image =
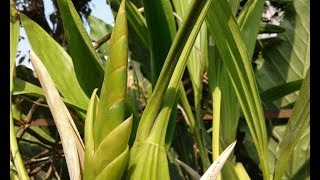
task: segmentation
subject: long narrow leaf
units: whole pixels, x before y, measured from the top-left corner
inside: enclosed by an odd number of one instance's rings
[[[247,46],[247,50],[250,60],[253,54],[257,36],[260,26],[259,26],[261,19],[264,1],[260,0],[248,0],[240,13],[238,18],[237,19],[243,38],[244,41]]]
[[[155,86],[169,50],[176,34],[176,28],[175,21],[173,13],[173,9],[170,0],[143,0],[145,14],[147,26],[149,30],[149,40],[151,59],[151,81],[152,87],[156,87]],[[166,136],[166,149],[168,150],[172,140],[175,125],[176,113],[177,109],[174,105],[170,119],[168,128],[168,132]],[[161,34],[161,36],[158,35]]]
[[[39,87],[28,82],[20,79],[16,77],[14,77],[13,80],[13,90],[12,95],[19,95],[24,94],[40,98],[45,97],[43,90]],[[65,103],[71,106],[80,110],[85,111],[86,107],[80,107],[79,104],[75,104],[75,103],[65,98],[62,98]]]
[[[25,180],[29,179],[28,175],[19,151],[18,144],[16,138],[16,134],[15,132],[13,119],[11,102],[12,100],[12,92],[14,87],[13,82],[13,77],[15,65],[17,51],[19,39],[19,22],[17,19],[17,12],[12,6],[10,9],[10,148],[15,167],[16,167],[18,174],[19,178]],[[13,6],[15,5],[13,1],[11,0],[9,5]]]
[[[169,119],[179,86],[186,64],[187,57],[188,57],[198,33],[204,20],[210,5],[211,1],[200,1],[194,0],[191,4],[191,8],[188,15],[185,22],[192,23],[189,25],[194,25],[194,28],[189,31],[190,36],[187,40],[186,44],[182,52],[177,52],[180,56],[174,55],[175,58],[179,58],[178,62],[166,91],[160,108],[160,112],[156,115],[155,119],[151,119],[146,123],[151,123],[151,129],[141,129],[141,121],[139,125],[138,133],[143,133],[146,137],[137,136],[136,140],[131,150],[130,156],[128,178],[139,178],[143,177],[143,179],[169,179],[168,163],[167,160],[164,147]],[[173,44],[173,49],[175,49],[176,41],[181,41],[181,33],[185,31],[183,28],[187,28],[182,25],[182,30],[180,28]],[[197,15],[196,23],[195,21],[187,22],[194,16],[188,16],[189,15]],[[170,59],[170,55],[166,58],[165,68],[167,63],[174,59]],[[157,84],[158,85],[167,82],[165,81],[160,81],[160,77]],[[161,77],[165,72],[168,76],[166,69],[162,69]],[[153,94],[160,93],[155,90]],[[148,152],[150,156],[144,156]],[[151,103],[151,100],[147,103]]]
[[[188,36],[192,30],[193,26],[196,22],[196,18],[200,13],[205,4],[204,0],[194,0],[188,13],[185,20],[182,24],[176,36],[169,52],[167,56],[166,61],[163,67],[158,80],[159,83],[157,83],[153,93],[142,115],[138,129],[136,141],[139,141],[147,137],[152,127],[154,121],[160,109],[162,103],[161,102],[165,92],[167,89],[169,82],[182,51],[185,44],[187,42]]]
[[[75,72],[75,68],[70,57],[64,49],[48,34],[37,24],[26,16],[20,13],[20,18],[23,26],[26,32],[32,50],[34,51],[45,66],[59,91],[64,97],[68,99],[74,104],[85,109],[88,105],[89,99],[84,92],[81,87],[77,79]]]
[[[66,36],[68,50],[72,59],[75,69],[76,76],[81,87],[89,98],[92,92],[96,88],[100,88],[103,80],[103,74],[102,63],[99,58],[99,57],[95,51],[90,39],[84,27],[80,17],[73,4],[71,0],[57,0]]]
[[[215,42],[223,60],[239,101],[254,141],[260,160],[260,165],[265,179],[269,179],[269,175],[267,151],[267,136],[264,117],[262,107],[257,88],[252,68],[246,47],[246,45],[242,38],[240,30],[236,21],[226,1],[220,0],[215,0],[208,13],[207,23],[210,31],[214,37]]]
[[[200,118],[201,114],[201,105],[202,87],[202,83],[204,67],[208,57],[207,46],[207,27],[204,22],[200,31],[193,48],[190,54],[187,62],[187,66],[190,77],[192,83],[194,98],[195,113],[194,117],[195,121],[196,129],[192,128],[194,130],[195,136],[201,137],[199,133],[199,127],[201,122]],[[175,7],[176,14],[178,14],[183,22],[183,18],[187,12],[189,5],[190,1],[173,0],[173,3]],[[201,138],[196,138],[197,143],[199,146],[200,153],[202,164],[205,169],[209,167],[210,163],[206,152],[203,147],[203,143]],[[186,106],[190,106],[185,103],[183,107],[188,108]],[[179,87],[179,91],[183,91],[185,90]],[[182,94],[185,92],[181,92],[178,94]]]
[[[172,8],[171,4],[169,0],[143,0],[145,16],[150,38],[149,39],[151,58],[151,70],[152,74],[151,81],[154,88],[156,83],[167,54],[169,50],[176,32],[175,22]],[[161,36],[158,35],[161,34]]]
[[[260,94],[262,101],[267,102],[271,102],[294,92],[300,90],[303,80],[298,80],[283,84],[282,84],[278,86],[268,89],[264,91]]]
[[[33,51],[31,49],[30,56],[31,62],[40,81],[41,85],[44,90],[47,101],[54,120],[61,139],[62,144],[68,168],[70,179],[81,179],[82,170],[84,161],[84,146],[80,135],[73,121],[71,116],[63,102],[48,72],[43,64]]]
[[[287,125],[283,139],[279,145],[279,148],[277,152],[277,160],[274,179],[278,180],[282,179],[283,174],[286,169],[288,160],[294,148],[299,141],[303,133],[306,128],[310,127],[310,70],[308,70],[306,76],[304,80],[301,88],[299,97],[294,107],[292,116],[290,118]]]

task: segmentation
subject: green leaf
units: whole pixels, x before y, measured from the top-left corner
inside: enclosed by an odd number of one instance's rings
[[[20,14],[20,18],[27,35],[29,41],[32,49],[34,51],[45,66],[54,82],[56,87],[63,96],[78,107],[86,108],[88,104],[89,99],[84,92],[81,87],[77,79],[74,66],[70,57],[62,47],[36,23],[23,14]]]
[[[13,84],[13,74],[15,66],[16,57],[19,39],[19,22],[17,19],[17,14],[18,12],[12,7],[10,9],[10,149],[13,161],[18,174],[19,179],[25,180],[29,180],[28,174],[25,167],[19,151],[18,144],[16,139],[16,135],[15,131],[14,126],[11,102],[12,100],[12,93],[14,85]],[[15,6],[14,2],[10,1],[11,6]],[[11,164],[11,159],[10,162]]]
[[[121,179],[123,173],[129,156],[129,149],[128,142],[130,137],[132,126],[132,116],[131,116],[125,120],[126,108],[127,75],[128,63],[128,37],[126,15],[125,0],[123,0],[120,6],[110,40],[109,57],[106,63],[104,80],[100,96],[100,102],[96,96],[97,89],[92,94],[87,113],[85,128],[86,150],[84,179]]]
[[[194,46],[190,54],[187,62],[187,66],[190,77],[192,83],[194,98],[194,105],[195,109],[194,122],[198,130],[201,122],[200,118],[201,114],[201,108],[202,86],[202,81],[203,77],[204,67],[207,61],[208,56],[207,47],[207,28],[204,22],[194,45]],[[182,21],[184,20],[183,18],[187,12],[187,9],[189,5],[190,1],[173,0],[173,2],[176,12],[179,16]],[[201,138],[196,138],[197,142],[199,146],[200,154],[203,167],[207,168],[211,165],[205,151],[204,147],[202,148],[203,143]],[[202,137],[198,133],[200,132],[193,127],[194,132],[197,136]],[[179,87],[179,91],[183,91],[185,90]],[[186,108],[189,108],[185,106],[190,106],[185,103],[184,106]],[[179,22],[181,24],[180,20],[178,18]],[[180,94],[185,92],[181,92]]]
[[[43,90],[39,87],[28,82],[20,79],[16,77],[14,77],[13,80],[13,85],[14,85],[12,94],[15,95],[26,94],[32,96],[41,98],[45,97]],[[65,98],[62,98],[65,103],[69,105],[82,111],[84,111],[87,109],[84,106],[80,107],[79,104],[75,104],[75,103]]]
[[[151,60],[151,81],[152,87],[155,87],[157,81],[164,63],[167,55],[171,46],[173,40],[176,34],[176,26],[172,6],[170,0],[143,0],[145,19],[146,17],[146,22],[149,32],[149,41]],[[176,113],[177,109],[175,104],[172,110],[170,118],[167,132],[166,137],[166,150],[168,150],[171,143],[175,126],[176,117]],[[161,36],[158,35],[161,34]]]
[[[238,25],[226,1],[220,0],[215,0],[208,13],[207,24],[208,24],[209,30],[212,34],[222,59],[224,63],[234,88],[251,133],[260,159],[260,169],[261,167],[265,179],[269,179],[267,148],[267,136],[264,116],[262,107],[251,64],[250,65],[250,60],[246,45],[243,39]]]
[[[106,63],[105,71],[105,75],[101,91],[100,98],[100,102],[98,106],[98,111],[97,118],[94,124],[95,137],[95,144],[99,145],[106,136],[116,127],[122,123],[125,118],[125,100],[127,88],[127,80],[128,58],[128,37],[125,4],[124,0],[121,6],[120,6],[114,28],[111,35],[109,51],[109,57]]]
[[[26,81],[20,79],[16,77],[13,77],[13,95],[26,94],[28,94],[37,97],[44,97],[44,93],[42,89],[41,88]]]
[[[256,42],[257,35],[259,31],[260,26],[259,25],[261,21],[262,11],[263,13],[263,7],[264,1],[260,0],[248,0],[240,13],[238,18],[237,19],[243,38],[244,41],[247,46],[248,55],[251,60],[253,54]]]
[[[298,99],[294,106],[293,113],[288,122],[285,133],[283,137],[283,141],[280,142],[278,151],[277,152],[277,160],[275,172],[275,177],[274,175],[275,180],[281,179],[285,171],[288,164],[287,162],[293,150],[299,141],[303,133],[306,129],[310,127],[310,71],[308,70],[300,91],[300,94]]]
[[[136,141],[145,140],[152,128],[153,123],[160,109],[165,92],[167,89],[171,78],[180,56],[188,39],[189,35],[193,29],[194,25],[198,19],[193,17],[198,17],[201,11],[205,4],[202,0],[194,0],[192,5],[198,5],[192,8],[186,16],[186,20],[183,23],[178,32],[176,36],[166,59],[166,61],[163,67],[159,77],[158,82],[155,88],[154,87],[154,92],[150,98],[148,103],[142,115],[137,133],[137,137]],[[191,43],[190,48],[194,44],[190,42]]]
[[[303,79],[305,76],[310,63],[310,13],[310,0],[297,0],[292,3],[286,3],[283,9],[285,13],[284,18],[280,25],[287,30],[284,33],[278,34],[276,38],[262,41],[264,47],[261,54],[256,62],[257,66],[255,74],[256,74],[258,84],[262,91],[290,82]],[[269,107],[278,108],[286,106],[296,101],[298,95],[298,91],[269,104]]]
[[[146,21],[143,15],[139,12],[137,7],[130,1],[126,1],[126,3],[127,17],[128,21],[133,28],[140,39],[142,43],[145,47],[146,49],[150,50],[149,37],[149,31],[146,25]],[[119,6],[122,0],[114,0]]]
[[[303,81],[301,80],[295,80],[297,81],[288,82],[290,83],[281,84],[277,86],[266,90],[261,93],[260,94],[261,98],[263,102],[271,102],[285,96],[286,95],[293,93],[296,91],[300,90],[301,86]]]
[[[57,1],[61,16],[64,27],[66,38],[68,50],[72,59],[76,76],[81,87],[88,97],[90,96],[94,88],[100,88],[103,80],[103,71],[102,64],[98,56],[84,27],[80,17],[73,4],[71,0],[59,0]]]
[[[310,128],[306,128],[303,133],[299,141],[294,149],[292,153],[288,164],[291,164],[291,166],[288,166],[285,173],[284,177],[288,179],[306,179],[310,178]]]
[[[171,4],[169,0],[143,0],[145,14],[147,26],[149,30],[149,39],[151,58],[151,71],[152,73],[151,82],[154,88],[165,60],[168,52],[172,43],[174,37],[176,33],[176,27]],[[161,34],[161,36],[158,35]]]
[[[94,131],[93,126],[97,117],[97,114],[99,101],[96,95],[97,90],[95,90],[92,95],[89,105],[86,118],[85,129],[85,160],[84,179],[102,179],[111,178],[120,179],[124,170],[129,154],[128,146],[127,143],[129,139],[132,123],[132,116],[118,126],[109,133],[103,140],[101,144],[95,144],[94,139]]]
[[[138,129],[136,140],[131,150],[127,178],[141,178],[141,174],[144,174],[142,178],[149,179],[160,178],[169,179],[168,165],[164,147],[167,128],[171,111],[175,101],[179,85],[186,65],[186,61],[189,54],[209,8],[211,1],[194,0],[191,4],[190,10],[176,36],[167,58],[152,96],[149,101],[141,119]],[[148,152],[150,156],[144,156]],[[165,92],[164,97],[162,96],[164,90]],[[155,111],[150,111],[153,107]],[[159,104],[155,103],[159,100]],[[195,19],[194,17],[199,17]]]

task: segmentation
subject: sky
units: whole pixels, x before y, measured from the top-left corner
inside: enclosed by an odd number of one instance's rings
[[[92,0],[92,1],[88,3],[91,9],[92,10],[90,15],[94,16],[104,21],[104,22],[108,24],[113,25],[114,21],[113,17],[112,12],[109,6],[106,2],[106,0]],[[22,56],[26,55],[25,59],[21,64],[26,66],[31,69],[33,69],[32,65],[28,61],[29,57],[28,53],[30,49],[30,46],[27,39],[26,34],[23,28],[21,26],[20,29],[20,36],[24,37],[25,38],[21,40],[18,45],[18,51],[21,51],[19,56],[17,57],[16,61],[16,65],[19,65],[19,60]],[[45,0],[44,2],[45,14],[47,20],[50,27],[52,28],[52,24],[50,20],[49,21],[49,16],[53,11],[54,13],[54,8],[51,0],[49,1]],[[90,27],[89,27],[87,22],[85,20],[84,25],[89,35],[90,31]]]

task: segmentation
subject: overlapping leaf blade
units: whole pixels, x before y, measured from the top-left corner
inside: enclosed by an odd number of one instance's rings
[[[191,7],[186,19],[179,30],[168,55],[157,84],[153,94],[147,105],[148,110],[146,109],[143,114],[138,128],[138,132],[136,140],[131,150],[127,178],[157,179],[161,176],[162,179],[169,179],[168,165],[164,147],[168,123],[171,112],[179,86],[178,86],[185,68],[187,58],[191,50],[202,23],[203,22],[211,1],[201,1],[195,0],[191,3]],[[150,152],[148,157],[144,157],[146,152]],[[152,102],[157,102],[158,100],[159,104],[155,104]],[[189,38],[185,36],[190,34]],[[144,168],[148,166],[148,170]],[[196,19],[193,17],[199,17]]]
[[[20,18],[27,35],[29,41],[32,49],[34,51],[45,66],[59,91],[64,97],[68,99],[74,104],[82,109],[86,109],[89,101],[89,99],[84,92],[81,87],[77,79],[72,61],[70,57],[64,49],[48,34],[37,24],[26,16],[20,13]]]
[[[287,166],[287,162],[294,148],[299,141],[302,135],[306,128],[310,127],[310,71],[308,70],[305,78],[301,88],[299,97],[294,107],[292,116],[290,118],[287,125],[283,140],[279,145],[279,149],[277,152],[277,160],[274,178],[277,180],[282,178],[282,176],[285,171]]]
[[[90,102],[86,119],[85,130],[86,147],[84,179],[120,179],[125,168],[129,154],[129,148],[128,143],[130,136],[132,124],[132,116],[131,116],[125,120],[125,101],[127,86],[128,49],[128,39],[126,15],[125,0],[123,0],[120,6],[110,41],[109,53],[109,57],[106,63],[105,71],[105,75],[100,96],[100,100],[99,102],[96,96],[97,89],[93,93]]]
[[[223,150],[229,144],[233,142],[236,138],[237,129],[240,116],[240,107],[234,89],[232,88],[232,84],[229,78],[222,60],[212,37],[209,37],[208,41],[209,43],[209,52],[208,71],[209,85],[213,100],[213,128],[212,143],[213,159],[216,159],[219,155],[221,146]],[[262,12],[263,2],[256,0],[248,0],[237,19],[242,34],[245,36],[244,41],[247,45],[247,51],[251,59],[260,23],[260,20]],[[233,178],[238,178],[235,172],[235,162],[227,164],[228,169],[223,167],[222,175],[228,177],[228,179]],[[237,10],[232,8],[237,6],[239,2],[233,1],[228,1],[233,14],[236,16]],[[234,177],[230,174],[236,175]]]
[[[262,91],[275,87],[279,85],[302,79],[305,77],[307,70],[310,65],[310,60],[308,59],[310,51],[310,0],[297,0],[286,4],[284,7],[285,14],[283,20],[280,24],[281,27],[285,28],[285,32],[277,35],[277,37],[270,40],[261,41],[264,47],[261,55],[256,62],[257,64],[256,75],[258,84]],[[276,101],[271,104],[269,102],[269,107],[284,107],[294,102],[298,95],[298,91]]]
[[[226,1],[216,0],[213,3],[208,14],[207,22],[209,29],[213,36],[219,52],[224,63],[238,98],[241,107],[254,140],[260,159],[260,165],[265,179],[269,179],[269,173],[267,161],[267,137],[264,117],[262,107],[259,96],[248,53],[238,25]]]
[[[154,88],[156,83],[167,54],[168,53],[174,37],[176,33],[175,21],[174,19],[173,12],[171,4],[169,0],[143,0],[145,16],[150,37],[149,39],[151,58],[151,69],[152,74],[151,81]],[[158,35],[161,34],[161,36]]]
[[[92,91],[96,88],[100,88],[103,80],[103,71],[101,62],[98,55],[95,51],[90,39],[84,27],[80,17],[73,4],[71,0],[57,0],[64,28],[67,42],[68,50],[72,59],[76,76],[81,87],[88,97],[91,95]]]
[[[203,73],[205,65],[207,61],[207,27],[204,22],[200,31],[193,48],[188,58],[187,65],[188,70],[192,84],[194,95],[195,115],[189,114],[189,116],[195,116],[190,118],[195,121],[192,121],[195,123],[195,127],[191,127],[196,137],[196,139],[199,146],[200,154],[203,167],[208,168],[210,165],[209,159],[203,145],[203,140],[197,137],[201,137],[199,129],[200,129],[200,118],[202,90],[202,85]],[[187,12],[189,5],[190,1],[173,0],[173,3],[175,7],[176,14],[181,18],[177,21],[181,24],[180,20],[184,21],[183,18]],[[184,90],[183,88],[179,88],[180,93],[178,94],[182,95]],[[184,103],[184,108],[188,109],[190,105]],[[184,98],[184,96],[180,96],[180,98]],[[187,102],[186,100],[182,102]]]

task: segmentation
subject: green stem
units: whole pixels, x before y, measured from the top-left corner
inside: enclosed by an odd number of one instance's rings
[[[12,155],[12,158],[14,162],[16,168],[20,179],[25,180],[29,180],[29,178],[23,162],[20,154],[16,138],[15,133],[13,120],[11,111],[11,107],[10,110],[10,147]]]

